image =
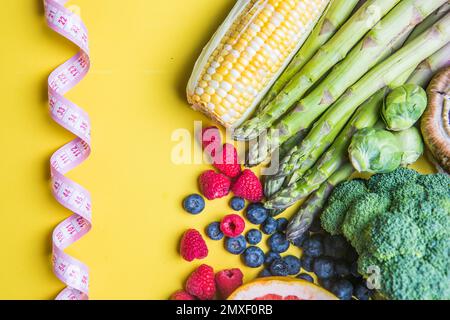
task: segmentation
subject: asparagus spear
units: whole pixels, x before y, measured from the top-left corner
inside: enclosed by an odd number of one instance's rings
[[[437,9],[425,19],[425,20],[415,27],[413,31],[409,36],[405,43],[409,43],[419,35],[428,29],[450,11],[450,3],[448,2],[447,2]]]
[[[283,117],[280,121],[271,131],[278,133],[278,141],[281,143],[287,139],[294,133],[307,128],[334,102],[335,98],[341,94],[351,83],[352,77],[351,73],[359,73],[360,64],[373,64],[367,60],[378,47],[368,48],[365,41],[366,45],[360,43],[345,60],[333,70],[333,72],[322,82],[320,86],[304,99],[300,101],[296,108]],[[384,36],[388,31],[386,27],[390,21],[389,27],[395,29],[404,23],[403,19],[396,19],[400,14],[400,17],[408,16],[408,20],[416,18],[414,22],[419,23],[418,12],[432,12],[432,1],[416,1],[404,0],[381,21],[381,28],[370,31],[368,41],[374,45],[376,44],[380,36]],[[425,46],[428,40],[422,34],[405,47],[412,48],[411,44],[417,43],[417,39]],[[317,130],[323,130],[328,131],[333,126],[316,126]],[[295,165],[300,157],[308,156],[308,148],[306,154],[302,151],[293,163]],[[292,167],[287,167],[282,174],[286,175],[293,170]],[[253,160],[254,163],[262,159],[257,157],[252,156],[248,158]],[[371,70],[368,74],[373,74],[372,70],[379,70],[378,66]],[[309,140],[305,139],[303,142],[306,147]],[[442,1],[436,1],[433,6],[435,7]],[[316,144],[309,144],[309,151],[312,146],[316,147]],[[393,64],[394,59],[388,59],[389,63]],[[386,64],[384,63],[379,65],[382,69]],[[413,52],[408,55],[412,56],[416,53]],[[409,4],[408,9],[403,7]],[[350,88],[347,94],[352,93]],[[406,10],[396,10],[402,8]],[[440,41],[438,45],[443,45]],[[277,145],[271,145],[272,148]],[[398,57],[397,53],[394,57]]]
[[[305,134],[297,134],[295,135],[280,146],[278,153],[274,152],[273,156],[274,157],[277,162],[279,158],[284,158],[290,151],[294,149],[296,145],[298,145],[305,136],[306,132],[302,132]],[[264,193],[267,199],[274,194],[283,186],[284,178],[280,179],[273,179],[273,175],[266,175],[264,183]],[[278,215],[285,210],[269,210],[269,215],[273,217]]]
[[[257,113],[261,112],[281,91],[285,86],[301,69],[314,55],[336,32],[348,18],[358,2],[358,0],[332,0],[325,12],[302,47],[279,78],[276,81],[259,105]]]
[[[264,109],[264,111],[258,114],[253,118],[247,121],[232,133],[236,140],[250,140],[257,137],[294,104],[304,95],[307,90],[338,62],[344,59],[347,54],[368,31],[378,23],[380,19],[392,9],[400,0],[369,0],[351,17],[329,41],[324,45],[320,49],[301,71],[296,74],[276,97]]]
[[[312,194],[308,198],[288,224],[286,234],[287,239],[292,242],[303,235],[310,227],[313,221],[317,218],[335,186],[350,177],[354,171],[354,168],[347,162],[340,167],[330,178],[329,180],[325,182]]]
[[[441,49],[430,57],[421,63],[418,68],[414,73],[408,80],[407,83],[411,83],[416,84],[426,89],[434,74],[439,70],[450,66],[450,43],[449,43]]]
[[[278,159],[286,157],[288,153],[295,149],[295,146],[298,145],[305,136],[305,134],[296,134],[280,146],[278,153],[274,153],[272,156],[272,163],[279,160]],[[265,179],[264,188],[264,193],[266,197],[269,197],[279,190],[279,187],[274,189],[274,182],[273,175],[266,175]],[[281,186],[283,182],[281,180]]]
[[[360,0],[356,6],[353,12],[353,13],[360,9],[362,5],[363,5],[368,1],[366,0]]]
[[[429,30],[386,61],[378,66],[352,88],[352,94],[341,98],[337,105],[340,105],[343,112],[346,107],[351,108],[358,104],[377,88],[382,88],[385,83],[391,83],[392,87],[398,86],[407,79],[407,71],[402,73],[399,71],[402,67],[397,65],[395,61],[406,66],[410,60],[417,56],[424,57],[425,52],[431,52],[441,44],[450,41],[450,28],[449,24],[450,20],[450,14],[448,14]],[[347,126],[328,150],[311,170],[300,180],[289,187],[289,191],[284,190],[278,193],[266,203],[266,208],[283,208],[306,196],[313,191],[330,176],[343,161],[345,161],[349,143],[354,130],[353,125],[347,125]],[[434,69],[448,60],[448,56],[442,54],[441,50],[439,50],[430,57],[425,59],[431,63],[430,69]],[[370,100],[356,113],[355,118],[361,119],[357,121],[366,121],[370,120],[369,112],[370,108]],[[410,79],[417,79],[418,82],[423,81],[424,77],[419,75],[422,73],[419,66]],[[394,81],[391,80],[396,73],[401,75]],[[423,40],[428,38],[431,41],[424,45]],[[415,52],[416,56],[410,55],[411,52]],[[360,114],[368,113],[366,116]],[[408,59],[408,52],[410,56]],[[382,89],[375,96],[381,92]]]

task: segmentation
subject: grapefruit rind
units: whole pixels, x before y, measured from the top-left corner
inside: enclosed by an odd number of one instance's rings
[[[286,298],[296,297],[300,300],[338,300],[338,298],[326,290],[316,285],[304,280],[298,279],[289,279],[281,277],[267,277],[269,278],[259,279],[242,286],[229,296],[228,300],[253,300],[271,295],[277,295]]]

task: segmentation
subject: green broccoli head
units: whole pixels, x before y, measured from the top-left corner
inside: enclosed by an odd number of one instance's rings
[[[379,261],[386,261],[400,255],[409,255],[418,257],[422,257],[425,253],[426,243],[421,234],[421,230],[412,218],[402,212],[386,212],[375,218],[368,228],[366,240],[367,242],[367,250],[376,257]]]
[[[387,297],[394,300],[448,300],[450,296],[449,278],[445,276],[441,270],[439,270],[423,259],[419,259],[412,256],[398,256],[386,262],[381,269],[381,287],[380,291]]]
[[[389,194],[400,186],[406,183],[410,182],[415,182],[420,175],[416,171],[401,167],[393,172],[386,174],[378,174],[371,177],[367,184],[369,191],[375,193],[379,193]]]
[[[441,174],[421,175],[411,169],[401,168],[391,173],[375,175],[365,183],[359,180],[347,182],[338,186],[332,195],[322,217],[322,225],[324,229],[335,234],[343,233],[359,253],[358,267],[360,274],[371,279],[374,268],[378,268],[381,273],[381,287],[376,293],[383,297],[393,299],[450,299],[450,177]]]
[[[364,241],[363,232],[367,225],[371,223],[372,220],[382,213],[388,210],[390,205],[390,200],[386,196],[373,193],[368,193],[358,198],[350,208],[345,217],[342,227],[342,232],[360,254],[367,243]]]
[[[343,182],[336,187],[329,199],[328,205],[324,210],[321,216],[321,222],[323,229],[333,235],[341,234],[341,227],[347,212],[352,204],[356,200],[367,193],[367,190],[365,181],[360,179],[355,179],[355,180]]]

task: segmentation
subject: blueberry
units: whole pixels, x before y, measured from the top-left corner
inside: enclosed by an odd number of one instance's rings
[[[332,285],[330,289],[332,293],[334,293],[339,299],[344,300],[350,300],[352,299],[353,291],[353,286],[351,282],[347,280],[343,279],[339,279]]]
[[[202,212],[205,207],[205,203],[204,198],[197,194],[193,194],[186,197],[183,201],[183,208],[189,213],[194,214],[198,214]]]
[[[272,251],[278,253],[282,253],[287,251],[290,245],[289,241],[286,238],[284,234],[280,233],[276,233],[272,235],[271,235],[269,239],[268,240],[268,244]]]
[[[276,220],[277,224],[277,231],[282,232],[286,231],[287,226],[289,222],[286,218],[280,218]]]
[[[270,267],[270,271],[273,276],[288,276],[289,274],[289,267],[287,263],[282,259],[278,259],[273,261]]]
[[[336,280],[337,279],[331,278],[329,279],[319,279],[319,282],[321,286],[327,290],[331,290],[331,288],[334,284]]]
[[[289,275],[296,275],[300,272],[301,266],[301,264],[300,259],[292,255],[289,255],[283,258],[286,263],[288,264],[288,269]]]
[[[300,273],[296,278],[308,281],[309,282],[314,283],[314,280],[312,276],[306,273]]]
[[[309,256],[305,254],[304,253],[301,257],[301,262],[303,269],[309,272],[312,272],[313,270],[313,268],[314,258]]]
[[[233,210],[237,211],[241,211],[245,206],[245,201],[243,198],[239,197],[233,197],[230,201],[230,206]]]
[[[220,229],[220,222],[214,222],[210,224],[209,224],[206,230],[206,232],[209,238],[213,240],[221,240],[224,236],[224,235]]]
[[[244,236],[240,235],[240,236],[233,238],[227,238],[225,241],[226,250],[233,254],[238,255],[244,252],[244,251],[246,247],[246,241]]]
[[[246,212],[246,217],[252,224],[259,225],[263,223],[267,218],[268,216],[268,212],[266,208],[265,209],[262,203],[253,203],[248,206]]]
[[[249,246],[245,251],[243,255],[244,262],[246,266],[253,268],[256,268],[260,266],[264,263],[264,253],[260,248],[253,246]]]
[[[371,295],[371,290],[368,289],[365,282],[363,281],[355,286],[354,289],[354,296],[359,300],[369,300]]]
[[[267,253],[266,252],[265,259],[265,264],[269,266],[271,265],[274,260],[281,259],[281,258],[280,254],[272,251],[271,251]]]
[[[321,257],[316,259],[315,260],[313,266],[313,270],[317,277],[321,279],[326,279],[331,278],[335,276],[335,271],[334,262],[331,258],[325,257]]]
[[[271,217],[268,217],[265,221],[262,226],[262,229],[263,233],[270,235],[275,233],[277,229],[277,223],[275,219]]]
[[[302,235],[298,237],[293,240],[291,240],[291,243],[295,246],[301,249],[304,242],[308,237],[308,235],[307,233],[303,233]]]
[[[307,255],[313,257],[318,257],[322,255],[323,253],[323,249],[322,238],[320,235],[316,234],[309,238],[304,241],[303,246],[303,252]]]
[[[345,238],[339,235],[335,235],[337,236],[327,236],[325,237],[323,242],[324,250],[324,254],[335,259],[342,259],[346,257],[349,246]]]
[[[265,268],[259,273],[259,277],[261,278],[266,277],[271,277],[272,275],[269,269]]]
[[[255,229],[252,229],[248,231],[246,235],[247,242],[252,245],[256,245],[260,242],[262,238],[262,234],[259,230]]]
[[[342,260],[339,260],[335,262],[335,272],[338,277],[340,277],[344,278],[349,276],[350,274],[350,267],[346,262]]]

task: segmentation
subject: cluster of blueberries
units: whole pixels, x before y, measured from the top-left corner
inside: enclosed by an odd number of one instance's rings
[[[313,276],[305,272],[300,273],[301,269],[316,275],[320,285],[333,293],[342,300],[349,300],[354,297],[360,300],[368,300],[373,292],[367,288],[365,280],[357,273],[357,263],[358,255],[351,245],[341,236],[333,236],[326,233],[321,229],[319,220],[314,222],[309,231],[300,238],[296,239],[292,244],[302,249],[302,254],[300,258],[290,255],[282,257],[281,254],[287,251],[291,244],[286,238],[285,231],[289,221],[284,218],[275,219],[269,216],[268,211],[261,203],[253,203],[248,206],[245,212],[245,217],[250,223],[260,226],[260,230],[256,229],[249,230],[244,237],[243,235],[233,238],[225,237],[225,249],[234,255],[242,255],[243,263],[249,267],[256,268],[264,266],[259,277],[280,276],[294,276],[307,281],[314,282]],[[211,240],[220,240],[224,238],[219,222],[214,222],[207,226],[206,233]],[[238,197],[233,197],[230,202],[230,207],[237,212],[245,208],[245,200]],[[262,233],[269,235],[268,244],[270,251],[266,253],[257,246],[262,240]]]

